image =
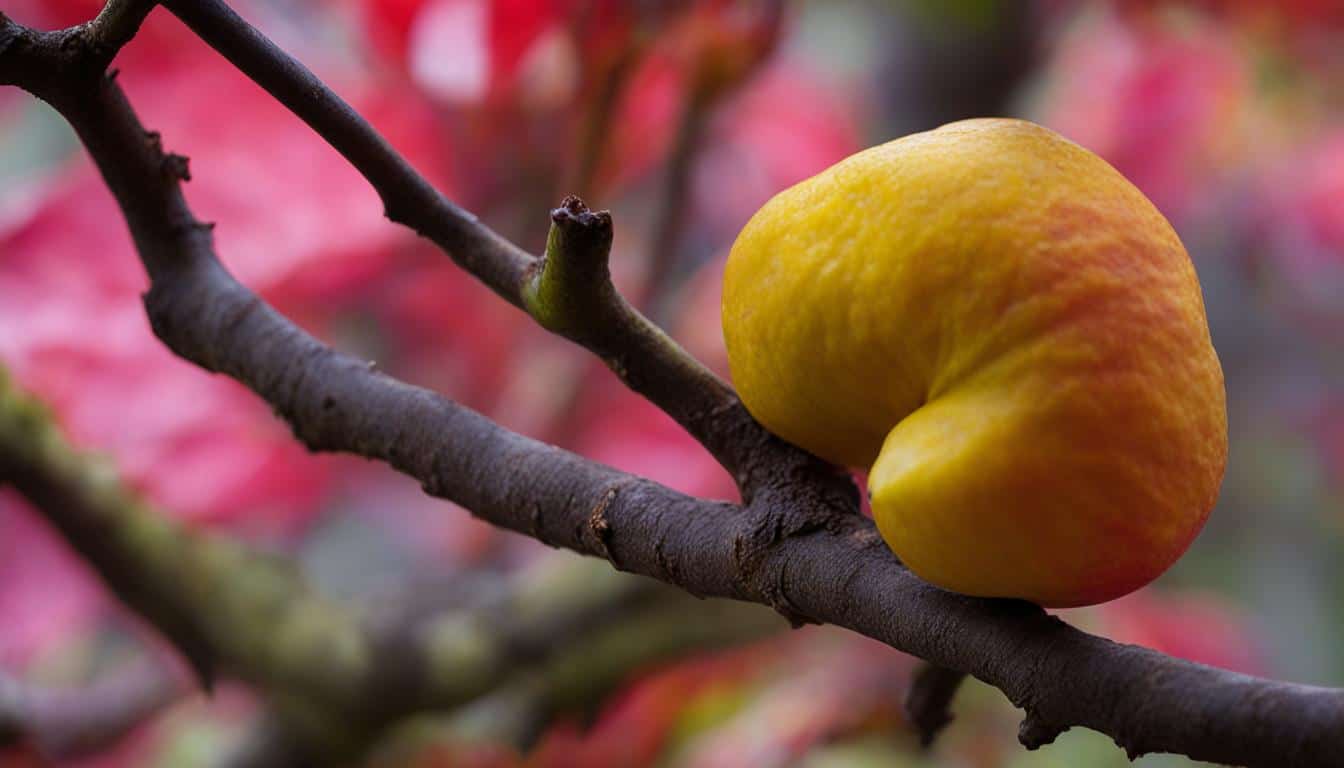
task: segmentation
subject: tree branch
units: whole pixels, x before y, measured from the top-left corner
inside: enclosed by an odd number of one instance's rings
[[[944,592],[913,577],[885,548],[870,521],[851,513],[790,462],[772,464],[759,425],[721,432],[720,422],[738,423],[732,413],[705,414],[700,435],[765,476],[780,472],[788,483],[762,485],[747,507],[696,500],[507,431],[476,413],[437,395],[396,381],[326,347],[284,319],[234,280],[213,255],[210,233],[187,210],[173,167],[141,127],[115,83],[53,85],[61,50],[11,43],[32,33],[0,19],[0,79],[21,83],[50,102],[74,125],[122,208],[153,284],[145,301],[156,333],[177,353],[209,369],[235,377],[267,400],[311,449],[347,451],[386,462],[421,481],[428,492],[454,501],[492,523],[679,585],[693,593],[763,602],[797,618],[839,624],[948,668],[963,670],[1000,689],[1026,713],[1023,742],[1034,748],[1073,724],[1108,733],[1131,754],[1168,750],[1215,762],[1268,766],[1331,766],[1344,750],[1344,691],[1264,680],[1191,663],[1087,635],[1025,603],[976,599]],[[630,369],[654,374],[664,360],[641,347],[625,351]],[[704,382],[691,378],[686,401],[723,403],[727,388],[699,391]]]
[[[383,200],[388,216],[434,241],[460,265],[513,305],[524,307],[524,290],[538,261],[438,194],[371,126],[312,73],[273,44],[220,0],[169,0],[163,4],[212,47],[313,128],[368,180]],[[619,322],[614,326],[572,328],[565,336],[595,352],[626,384],[668,413],[711,452],[735,478],[747,499],[763,486],[782,477],[838,477],[828,466],[766,432],[747,412],[731,389],[622,300],[602,313]],[[831,480],[832,485],[849,482],[846,477]]]
[[[562,715],[574,715],[589,723],[607,698],[641,669],[697,651],[725,647],[756,640],[786,628],[780,618],[766,611],[718,600],[697,601],[683,594],[645,606],[616,625],[597,628],[579,639],[570,649],[536,668],[525,670],[492,693],[452,716],[452,730],[474,739],[511,743],[523,750],[531,748],[546,726]]]
[[[208,686],[221,664],[262,687],[297,689],[324,701],[355,701],[355,690],[368,674],[370,643],[350,617],[334,605],[312,594],[287,564],[259,554],[225,538],[186,530],[166,515],[145,505],[120,484],[114,468],[77,452],[63,439],[40,404],[20,394],[0,369],[0,483],[9,484],[30,500],[98,573],[122,601],[155,624],[182,652]]]
[[[93,52],[90,64],[100,74],[111,62],[117,52],[137,34],[143,21],[158,3],[154,0],[108,0],[97,17],[89,23],[83,35]]]
[[[186,529],[139,501],[117,481],[115,469],[76,452],[61,436],[43,407],[18,392],[0,367],[0,484],[10,484],[33,503],[129,607],[146,617],[178,646],[208,685],[219,668],[258,686],[277,700],[276,709],[294,722],[286,730],[307,736],[306,748],[330,755],[353,755],[371,743],[385,725],[412,713],[432,709],[451,710],[477,698],[512,676],[520,666],[545,662],[552,654],[566,652],[572,637],[619,620],[623,609],[661,595],[665,588],[655,582],[624,576],[594,562],[556,558],[520,572],[494,597],[470,609],[425,616],[360,614],[314,593],[286,561],[254,552],[232,540]],[[703,611],[682,609],[677,618],[693,624],[708,621]],[[24,721],[55,709],[30,710],[32,703],[25,700]],[[100,705],[94,713],[106,720],[116,713]]]
[[[452,203],[409,165],[366,120],[299,62],[286,55],[224,3],[205,0],[161,3],[199,36],[304,121],[365,176],[381,198],[388,219],[411,228],[444,249],[459,264],[507,301],[518,306],[523,273],[535,259],[479,222],[475,216]]]

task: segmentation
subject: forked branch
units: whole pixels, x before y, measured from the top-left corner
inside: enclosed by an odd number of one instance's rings
[[[232,278],[215,258],[210,233],[187,209],[173,165],[145,132],[115,82],[61,77],[91,66],[86,48],[52,45],[52,39],[0,18],[0,81],[17,83],[51,103],[72,123],[120,204],[152,282],[145,302],[156,333],[173,351],[207,369],[233,376],[267,400],[312,450],[351,452],[387,463],[420,481],[428,493],[455,501],[490,522],[702,594],[769,604],[792,619],[842,625],[949,669],[963,671],[999,688],[1027,713],[1021,738],[1033,748],[1075,724],[1106,732],[1132,755],[1163,750],[1215,762],[1264,766],[1331,766],[1344,754],[1344,691],[1269,681],[1202,666],[1085,634],[1025,603],[968,598],[939,590],[913,577],[885,548],[871,523],[854,512],[854,490],[832,470],[772,437],[747,415],[734,395],[646,322],[629,333],[557,322],[548,308],[541,314],[605,358],[619,359],[625,380],[675,417],[735,473],[749,502],[744,506],[697,500],[514,433],[437,394],[398,382],[326,347],[290,323]],[[477,276],[514,303],[525,306],[523,287],[537,263],[431,191],[350,109],[216,0],[168,3],[195,31],[304,118],[370,178],[399,219],[417,221]],[[551,263],[577,258],[562,241]],[[546,267],[541,266],[536,298],[548,294]],[[551,273],[561,286],[580,271]],[[601,238],[577,242],[603,247]]]

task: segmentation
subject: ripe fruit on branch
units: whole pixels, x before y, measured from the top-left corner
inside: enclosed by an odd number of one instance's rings
[[[723,322],[732,376],[747,407],[768,429],[827,460],[866,468],[876,524],[889,545],[916,574],[941,587],[971,595],[1021,598],[1059,608],[1103,602],[1139,588],[1167,569],[1189,547],[1215,501],[1226,463],[1227,437],[1224,378],[1209,336],[1200,287],[1189,257],[1170,225],[1142,194],[1100,158],[1042,127],[1011,119],[962,121],[866,150],[777,195],[755,214],[733,245],[724,276]]]

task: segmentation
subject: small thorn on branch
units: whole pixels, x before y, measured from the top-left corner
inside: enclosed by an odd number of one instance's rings
[[[174,153],[169,153],[164,156],[163,163],[164,172],[171,177],[184,182],[187,182],[191,180],[189,157]]]
[[[807,616],[797,611],[789,605],[785,603],[776,603],[771,606],[779,616],[787,621],[790,629],[797,630],[809,625],[819,626],[822,623],[813,618]]]
[[[921,747],[928,749],[944,728],[954,720],[950,712],[950,706],[955,695],[965,677],[965,673],[927,662],[920,665],[914,674],[905,702],[905,711],[910,723],[914,726],[919,736]]]
[[[1043,746],[1053,743],[1058,736],[1068,730],[1068,726],[1059,726],[1043,719],[1033,712],[1028,711],[1019,728],[1019,741],[1027,750],[1035,750]]]

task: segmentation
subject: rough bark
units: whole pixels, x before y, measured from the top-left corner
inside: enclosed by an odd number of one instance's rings
[[[420,481],[428,493],[454,501],[490,522],[702,594],[768,604],[792,620],[835,623],[997,687],[1026,712],[1020,739],[1034,749],[1074,724],[1105,732],[1132,755],[1161,751],[1235,765],[1336,766],[1344,749],[1344,691],[1269,681],[1190,663],[1085,634],[1025,603],[977,599],[946,593],[915,578],[885,549],[871,523],[857,514],[853,487],[841,474],[769,435],[748,415],[731,391],[619,298],[605,277],[610,218],[570,201],[555,212],[552,246],[543,262],[521,252],[436,193],[345,104],[218,1],[175,0],[165,4],[197,33],[312,125],[379,188],[393,220],[410,222],[506,299],[602,357],[625,381],[677,419],[737,477],[747,505],[697,500],[517,434],[444,397],[388,378],[361,361],[338,354],[298,329],[232,278],[214,256],[209,228],[193,218],[180,193],[186,161],[166,153],[140,123],[116,84],[100,74],[105,59],[85,28],[37,34],[0,17],[0,82],[16,83],[52,104],[73,125],[120,204],[152,282],[145,304],[156,333],[177,355],[237,379],[268,401],[312,450],[349,452],[384,462]]]

